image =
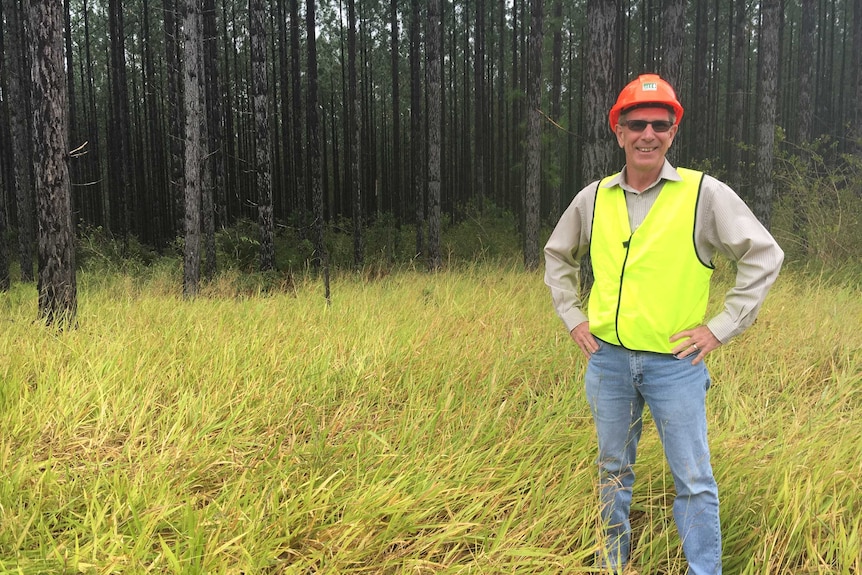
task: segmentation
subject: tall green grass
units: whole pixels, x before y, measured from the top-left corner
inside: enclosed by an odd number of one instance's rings
[[[37,323],[34,287],[18,284],[0,300],[0,573],[262,574],[291,573],[588,573],[599,541],[594,434],[582,387],[583,361],[554,314],[540,275],[514,265],[476,266],[435,274],[402,270],[371,280],[358,273],[334,277],[332,306],[326,306],[320,285],[302,277],[269,292],[240,296],[229,277],[208,287],[197,300],[182,300],[174,280],[153,272],[141,286],[131,276],[81,274],[78,329],[59,334]],[[715,384],[708,397],[714,465],[721,490],[726,574],[861,574],[862,483],[862,297],[854,280],[787,270],[776,285],[755,327],[708,358]],[[669,506],[674,491],[654,428],[643,437],[634,502],[634,563],[642,574],[683,573],[684,565]],[[730,269],[721,268],[717,277],[716,302],[730,280]]]

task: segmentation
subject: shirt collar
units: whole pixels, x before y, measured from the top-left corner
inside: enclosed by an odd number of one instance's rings
[[[647,189],[653,189],[661,180],[676,181],[682,181],[682,178],[676,170],[666,158],[665,160],[662,169],[657,180],[650,185]],[[603,187],[607,188],[611,188],[615,186],[620,186],[625,190],[635,192],[625,182],[626,169],[625,165],[620,172],[608,180]]]

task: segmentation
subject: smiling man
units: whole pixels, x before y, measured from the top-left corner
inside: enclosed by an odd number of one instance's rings
[[[673,514],[691,575],[720,575],[722,571],[718,489],[710,463],[705,402],[711,379],[703,360],[711,352],[752,325],[783,261],[783,252],[746,205],[726,184],[700,172],[671,166],[666,157],[685,112],[672,87],[657,75],[643,74],[623,89],[609,115],[610,126],[627,160],[621,172],[589,185],[578,193],[560,219],[545,247],[546,279],[556,311],[587,361],[585,388],[597,432],[601,506],[606,540],[597,561],[611,573],[622,573],[630,555],[631,528],[629,520],[637,447],[641,436],[643,409],[649,407],[676,487]],[[737,263],[736,285],[726,294],[723,310],[705,322],[713,258],[718,253]],[[579,291],[580,259],[588,253],[591,259],[595,278],[586,312]]]

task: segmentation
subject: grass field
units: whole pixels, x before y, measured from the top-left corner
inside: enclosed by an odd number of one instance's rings
[[[79,276],[79,329],[60,334],[37,323],[34,286],[17,284],[0,301],[0,573],[367,574],[479,573],[486,574],[588,573],[597,544],[598,522],[594,434],[582,387],[583,362],[553,311],[540,275],[512,266],[477,266],[436,274],[403,270],[370,280],[357,274],[334,277],[332,305],[326,307],[319,284],[304,279],[273,293],[237,296],[228,277],[192,302],[181,299],[176,282],[154,275],[140,286],[129,276]],[[707,359],[715,383],[708,398],[713,463],[721,491],[725,574],[862,574],[862,287],[850,279],[787,269],[773,290],[755,327]],[[684,565],[670,510],[673,488],[654,427],[644,432],[634,502],[634,564],[642,575],[684,573]],[[717,303],[731,278],[729,266],[718,272],[714,294]]]

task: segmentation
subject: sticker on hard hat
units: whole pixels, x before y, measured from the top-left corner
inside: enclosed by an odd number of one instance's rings
[[[656,91],[658,90],[658,86],[656,82],[646,82],[642,84],[642,90],[645,91]]]

